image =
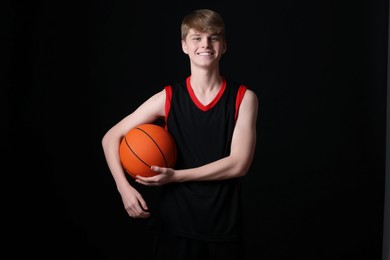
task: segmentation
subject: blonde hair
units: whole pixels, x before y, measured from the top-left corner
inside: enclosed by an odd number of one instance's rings
[[[184,40],[188,34],[190,29],[194,29],[200,32],[206,32],[214,34],[221,36],[224,41],[225,39],[225,25],[223,20],[220,14],[212,10],[208,9],[198,9],[185,16],[182,21],[181,28],[181,39]]]

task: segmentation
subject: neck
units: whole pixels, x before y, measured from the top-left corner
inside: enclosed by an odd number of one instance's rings
[[[218,73],[192,73],[190,79],[191,85],[194,91],[201,93],[213,91],[218,91],[220,87],[222,82],[222,78],[220,74]]]

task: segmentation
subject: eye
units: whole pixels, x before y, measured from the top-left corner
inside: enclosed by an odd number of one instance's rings
[[[211,41],[219,41],[219,37],[217,36],[212,36],[211,39]]]

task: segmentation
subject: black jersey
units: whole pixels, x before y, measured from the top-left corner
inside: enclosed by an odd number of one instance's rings
[[[243,85],[237,84],[224,79],[219,92],[210,104],[204,105],[198,101],[190,85],[190,76],[182,82],[170,85],[165,88],[167,94],[166,109],[166,127],[175,139],[178,152],[175,169],[183,169],[197,167],[225,157],[229,155],[232,137],[239,106],[247,88]],[[223,241],[234,240],[237,236],[240,229],[241,213],[241,201],[240,178],[218,181],[193,181],[181,183],[171,183],[163,186],[160,199],[161,205],[160,210],[162,222],[164,229],[177,235],[210,241]]]

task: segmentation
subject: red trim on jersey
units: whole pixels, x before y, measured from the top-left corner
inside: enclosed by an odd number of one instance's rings
[[[191,98],[195,104],[200,110],[205,111],[206,111],[212,108],[219,100],[223,94],[226,88],[226,81],[223,77],[222,79],[222,83],[219,91],[215,97],[209,104],[205,105],[204,105],[199,101],[194,92],[191,86],[190,82],[190,78],[192,76],[189,76],[188,78],[187,76],[186,83],[187,89],[189,93]]]
[[[236,108],[235,117],[235,121],[237,120],[239,108],[241,104],[242,100],[247,89],[247,87],[243,85],[240,85],[239,89],[238,90],[236,98],[236,102],[235,106]]]
[[[165,87],[166,96],[165,109],[165,127],[167,131],[167,121],[170,109],[172,97],[172,87],[169,85]]]

